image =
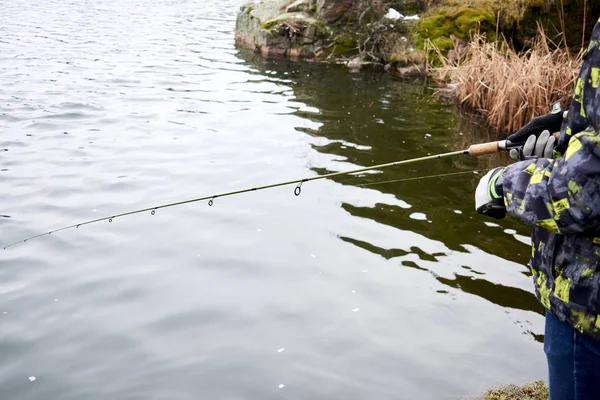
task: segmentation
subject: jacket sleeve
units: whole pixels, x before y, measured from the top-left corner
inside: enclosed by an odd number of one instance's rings
[[[554,233],[567,235],[572,234],[587,234],[600,233],[600,138],[597,133],[588,131],[573,135],[564,156],[553,160],[541,158],[533,161],[522,161],[507,167],[503,175],[503,184],[504,198],[508,213],[532,225],[536,225]]]
[[[503,175],[504,198],[508,213],[528,223],[558,234],[568,235],[573,234],[600,235],[600,90],[600,52],[599,48],[600,32],[600,20],[595,26],[591,41],[578,77],[573,98],[556,147],[556,159],[540,159],[522,161],[508,166]]]

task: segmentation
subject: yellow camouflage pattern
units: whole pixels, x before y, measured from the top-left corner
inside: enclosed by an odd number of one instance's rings
[[[503,175],[504,200],[507,212],[532,226],[532,253],[530,263],[537,296],[543,305],[561,320],[566,322],[579,331],[600,340],[600,93],[597,89],[600,85],[600,19],[596,25],[577,80],[567,118],[563,123],[553,159],[540,158],[518,162],[507,167]]]

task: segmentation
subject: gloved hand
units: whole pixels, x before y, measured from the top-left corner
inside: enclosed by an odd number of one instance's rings
[[[503,180],[502,175],[505,169],[506,168],[497,168],[490,171],[483,176],[476,189],[475,196],[475,206],[477,213],[487,215],[496,219],[500,219],[505,218],[506,212],[503,195],[503,188],[502,184]]]
[[[516,160],[525,160],[531,158],[553,158],[553,150],[556,143],[556,139],[548,130],[544,130],[537,138],[536,135],[530,135],[523,146],[515,148],[509,150],[509,156]]]
[[[516,145],[524,144],[529,138],[532,135],[539,137],[543,131],[547,130],[551,133],[560,131],[563,120],[566,118],[566,111],[563,111],[560,103],[556,103],[553,107],[552,111],[548,114],[536,117],[516,132],[507,138],[509,141]]]

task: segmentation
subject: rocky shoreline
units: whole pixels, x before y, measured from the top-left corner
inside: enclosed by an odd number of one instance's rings
[[[320,62],[342,63],[355,71],[374,66],[402,75],[421,75],[425,73],[423,53],[414,49],[413,45],[407,37],[408,25],[418,19],[417,15],[407,18],[395,10],[385,8],[380,0],[371,0],[367,2],[359,2],[348,0],[260,0],[248,2],[241,6],[237,16],[236,27],[236,43],[240,46],[251,49],[265,57],[281,57],[296,60],[308,60]]]
[[[460,61],[461,51],[476,33],[492,42],[505,37],[518,50],[526,47],[537,34],[538,24],[548,29],[548,37],[561,37],[571,50],[581,43],[582,32],[594,25],[591,16],[600,13],[600,4],[585,8],[575,0],[564,0],[559,4],[552,0],[507,0],[500,2],[493,0],[324,0],[249,0],[241,6],[237,16],[235,37],[237,45],[250,49],[263,56],[344,64],[355,72],[368,67],[375,67],[403,76],[426,76],[428,65],[435,65],[439,54],[453,63]],[[556,27],[561,26],[560,14],[572,16],[568,30],[557,32]]]

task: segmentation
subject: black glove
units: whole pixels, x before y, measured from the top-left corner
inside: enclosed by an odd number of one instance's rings
[[[543,131],[548,130],[550,134],[560,131],[562,123],[565,117],[565,113],[564,113],[560,103],[556,103],[553,108],[551,113],[533,118],[532,120],[516,132],[508,137],[508,141],[513,145],[523,145],[531,135],[534,135],[536,138],[541,135]]]

